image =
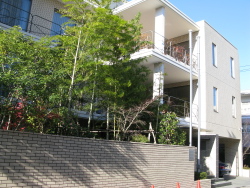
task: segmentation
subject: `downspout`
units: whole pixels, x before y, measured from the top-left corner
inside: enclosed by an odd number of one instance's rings
[[[193,101],[192,103],[193,97],[192,98],[193,94],[192,90],[193,90],[192,74],[193,71],[192,70],[193,63],[192,58],[192,30],[189,30],[189,59],[190,65],[189,63],[190,67],[190,118],[189,133],[189,146],[192,146],[192,109]]]
[[[197,150],[198,148],[197,157],[197,172],[200,172],[200,154],[201,156],[200,152],[201,148],[200,149],[201,143],[201,137],[200,133],[201,125],[201,90],[200,86],[201,88],[200,79],[200,36],[197,36],[196,38],[198,46],[197,60],[198,66],[198,141],[197,148],[198,146]]]

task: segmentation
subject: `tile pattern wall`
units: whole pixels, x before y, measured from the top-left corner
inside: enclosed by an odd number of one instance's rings
[[[190,160],[189,152],[196,149],[192,147],[160,145],[125,142],[98,140],[86,138],[70,137],[54,135],[48,135],[0,130],[0,187],[47,187],[144,187],[151,187],[152,184],[156,187],[176,187],[176,183],[179,182],[182,188],[196,187],[196,183],[193,179],[194,175],[194,165],[195,161]],[[205,182],[203,187],[210,187],[204,185],[209,184]]]

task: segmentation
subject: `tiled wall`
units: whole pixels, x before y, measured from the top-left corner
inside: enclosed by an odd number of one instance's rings
[[[0,130],[0,187],[91,187],[151,187],[152,184],[157,188],[163,187],[172,188],[176,187],[176,183],[179,182],[182,188],[196,187],[196,184],[193,180],[194,176],[194,147],[175,146],[146,144],[100,140],[52,135],[48,135]]]

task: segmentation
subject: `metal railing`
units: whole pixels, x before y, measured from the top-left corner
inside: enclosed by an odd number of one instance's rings
[[[176,61],[181,62],[185,64],[190,66],[190,60],[189,49],[187,49],[183,46],[172,40],[169,40],[157,33],[153,31],[149,31],[142,33],[141,38],[142,41],[146,41],[150,44],[142,45],[141,49],[146,48],[151,49],[155,49],[164,54],[164,55],[168,55],[175,59]],[[164,51],[157,48],[154,43],[154,37],[156,34],[163,38],[164,44]],[[192,65],[195,70],[197,70],[197,58],[193,53],[192,57],[193,63],[193,65]]]
[[[181,118],[190,117],[190,102],[173,96],[164,96],[164,103],[167,104],[167,108],[166,111],[174,112],[177,116]],[[193,119],[198,121],[198,105],[194,104],[192,106],[193,108],[192,117],[196,118],[195,119]]]
[[[27,26],[21,29],[24,31],[38,36],[46,36],[51,35],[52,32],[54,36],[55,35],[59,35],[63,34],[63,31],[62,26],[45,18],[38,15],[34,15],[29,12],[22,9],[18,7],[8,3],[2,1],[1,3],[6,5],[1,8],[0,6],[0,23],[10,26],[18,25],[19,27],[21,22],[26,24]],[[23,12],[28,15],[27,18],[14,16],[10,13],[16,11],[16,12],[20,11]],[[55,31],[50,28],[52,28],[52,24],[57,25],[60,29],[59,31]],[[9,6],[11,9],[10,11],[8,8]]]

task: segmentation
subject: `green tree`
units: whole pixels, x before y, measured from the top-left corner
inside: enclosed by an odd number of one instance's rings
[[[90,121],[93,109],[101,106],[105,108],[107,112],[107,129],[109,129],[109,121],[111,115],[114,127],[116,123],[115,112],[118,107],[123,106],[129,107],[132,105],[139,104],[140,100],[145,100],[147,86],[144,84],[150,71],[145,67],[138,64],[144,60],[142,59],[131,60],[130,55],[138,51],[145,42],[140,42],[141,26],[139,23],[139,16],[130,21],[125,21],[119,15],[114,15],[109,6],[112,1],[108,0],[83,2],[78,0],[73,1],[75,2],[67,5],[67,9],[63,11],[66,15],[72,18],[75,26],[66,29],[66,35],[59,37],[59,48],[64,48],[66,53],[63,61],[68,69],[68,73],[71,79],[69,86],[69,108],[75,106],[73,99],[82,99],[85,103],[85,110],[89,110],[89,117],[88,130],[90,127]]]
[[[33,38],[25,36],[17,27],[9,30],[0,30],[0,62],[1,66],[0,77],[0,81],[3,90],[7,90],[5,95],[1,100],[1,127],[5,126],[5,129],[18,129],[29,126],[35,128],[39,132],[44,132],[44,126],[46,122],[52,114],[58,113],[55,107],[56,105],[56,101],[53,97],[53,93],[56,93],[58,80],[53,70],[56,65],[58,54],[51,46],[50,42],[46,40],[35,41]]]
[[[45,133],[66,134],[76,134],[80,135],[81,128],[75,115],[78,110],[89,112],[88,130],[90,130],[90,123],[93,112],[98,109],[106,109],[107,113],[107,130],[110,124],[109,120],[113,119],[113,129],[117,129],[116,113],[117,109],[128,109],[134,105],[138,105],[147,98],[147,87],[144,83],[146,82],[149,71],[146,67],[139,65],[145,59],[139,59],[131,60],[130,55],[138,51],[145,42],[140,41],[141,26],[139,23],[139,16],[130,21],[125,21],[119,15],[114,15],[110,8],[111,0],[92,0],[88,1],[76,0],[72,1],[66,0],[66,7],[61,13],[71,18],[72,27],[65,26],[65,34],[60,36],[42,38],[38,41],[24,35],[17,29],[12,29],[4,31],[0,30],[0,52],[1,74],[0,81],[3,87],[8,88],[7,96],[1,99],[1,127],[5,126],[9,129],[11,123],[16,123],[15,128],[20,127],[29,127],[29,130]],[[17,120],[15,117],[19,114]],[[21,107],[17,106],[21,103]]]
[[[173,112],[166,112],[164,116],[160,123],[159,130],[159,136],[158,143],[161,144],[180,145],[184,145],[186,140],[186,133],[179,128],[177,124],[178,124],[178,120],[176,114]]]

